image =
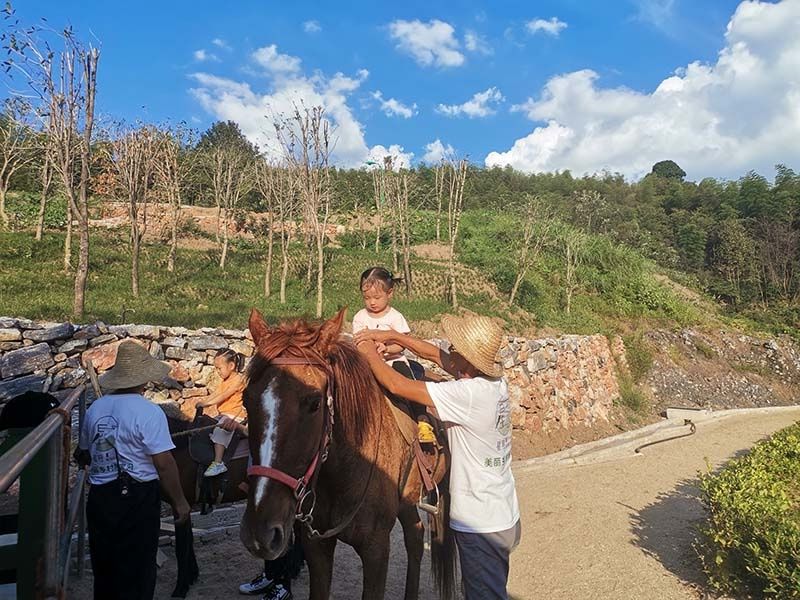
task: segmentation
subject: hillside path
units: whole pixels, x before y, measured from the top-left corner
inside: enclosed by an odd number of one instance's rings
[[[640,456],[634,455],[604,463],[525,472],[521,469],[516,475],[523,522],[523,541],[512,556],[509,591],[514,600],[653,599],[695,599],[701,596],[704,580],[699,560],[692,547],[695,526],[702,520],[704,513],[696,486],[698,471],[707,471],[707,463],[715,468],[729,459],[746,452],[758,440],[800,419],[799,409],[791,411],[757,415],[736,415],[718,421],[699,424],[695,436],[644,448]]]

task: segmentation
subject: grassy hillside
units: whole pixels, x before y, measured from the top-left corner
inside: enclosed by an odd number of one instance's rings
[[[504,318],[513,332],[526,333],[533,327],[580,333],[625,331],[641,320],[680,325],[699,322],[703,317],[692,303],[664,282],[666,277],[634,251],[614,244],[602,236],[587,236],[584,258],[577,271],[578,284],[570,315],[564,311],[563,284],[563,260],[557,239],[548,242],[520,288],[516,309],[508,310],[507,299],[515,275],[516,259],[512,248],[517,224],[511,216],[488,211],[465,212],[458,251],[460,300],[464,308]],[[217,268],[218,251],[182,248],[179,253],[177,273],[166,272],[167,249],[164,244],[145,244],[142,257],[141,298],[131,297],[126,229],[114,230],[92,229],[90,285],[87,294],[87,321],[96,318],[112,323],[128,321],[190,326],[210,325],[243,327],[250,307],[257,306],[271,320],[312,314],[314,305],[313,290],[304,285],[303,248],[295,246],[286,305],[280,305],[277,296],[277,274],[273,279],[273,296],[267,300],[263,294],[265,250],[259,242],[236,240],[226,273]],[[62,271],[63,233],[49,231],[41,243],[34,242],[30,231],[0,232],[0,313],[55,320],[68,318],[71,309],[72,277]],[[357,278],[363,269],[374,264],[390,264],[390,254],[361,249],[356,236],[344,235],[327,252],[325,315],[347,305],[351,314],[361,306]],[[445,296],[447,264],[442,258],[418,257],[413,262],[417,293],[409,299],[399,292],[395,304],[411,321],[433,320],[450,309]],[[421,214],[415,230],[415,242],[426,243],[434,237],[431,218]]]

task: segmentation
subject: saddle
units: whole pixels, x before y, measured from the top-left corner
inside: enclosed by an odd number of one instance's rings
[[[439,515],[440,508],[439,503],[440,496],[438,486],[434,478],[443,456],[449,454],[444,426],[440,420],[429,412],[427,413],[432,423],[436,437],[431,453],[424,452],[418,438],[418,425],[411,409],[410,402],[402,398],[387,396],[387,401],[400,431],[407,444],[413,448],[414,458],[402,482],[401,489],[404,488],[412,467],[415,463],[420,472],[422,483],[419,502],[416,504],[419,508],[435,517]]]

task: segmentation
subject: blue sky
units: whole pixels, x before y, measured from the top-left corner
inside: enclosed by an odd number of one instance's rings
[[[765,99],[738,85],[737,69],[717,61],[726,48],[741,65],[737,42],[765,63],[779,55],[791,63],[799,48],[780,21],[800,22],[799,0],[785,0],[778,5],[763,2],[656,0],[501,2],[446,2],[364,3],[238,1],[226,3],[198,1],[124,2],[30,0],[16,3],[17,15],[29,22],[44,15],[53,26],[70,22],[83,38],[93,34],[101,43],[98,110],[112,118],[185,121],[202,130],[219,117],[240,120],[246,133],[265,146],[270,142],[259,133],[265,106],[284,106],[289,98],[326,102],[339,131],[338,160],[352,167],[383,153],[394,153],[411,162],[437,158],[433,141],[481,164],[508,164],[527,171],[571,169],[578,173],[610,169],[636,179],[657,159],[674,158],[695,178],[706,176],[735,177],[754,167],[770,175],[772,163],[798,161],[798,150],[789,143],[768,149],[764,136],[787,120],[800,128],[797,115],[773,109],[791,99],[792,86],[773,84],[786,73],[775,69],[758,75],[758,86],[770,81],[770,96]],[[655,92],[664,81],[694,62],[711,72],[678,73],[682,83],[671,80],[668,100]],[[732,116],[757,113],[761,121],[744,132]],[[693,127],[683,132],[675,107],[682,106],[693,115]],[[461,105],[481,92],[490,100],[465,107]],[[408,117],[381,105],[393,98]],[[739,150],[755,144],[758,150]]]

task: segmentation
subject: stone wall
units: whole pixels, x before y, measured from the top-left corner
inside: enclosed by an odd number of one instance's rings
[[[219,383],[212,362],[218,350],[229,347],[249,358],[255,350],[248,331],[213,328],[190,329],[147,325],[107,325],[101,322],[81,326],[68,323],[44,323],[27,320],[0,317],[0,403],[29,389],[44,390],[61,396],[87,380],[86,366],[90,360],[100,374],[114,364],[118,344],[124,339],[131,339],[147,348],[151,355],[172,365],[171,377],[175,382],[167,388],[148,390],[147,395],[157,403],[170,404],[187,415],[193,414],[195,402]],[[603,335],[589,336],[566,336],[536,340],[512,337],[507,339],[500,356],[509,383],[514,427],[535,432],[591,425],[600,420],[607,420],[614,400],[619,394],[616,372],[618,364],[625,368],[623,343],[617,337],[611,344]]]

